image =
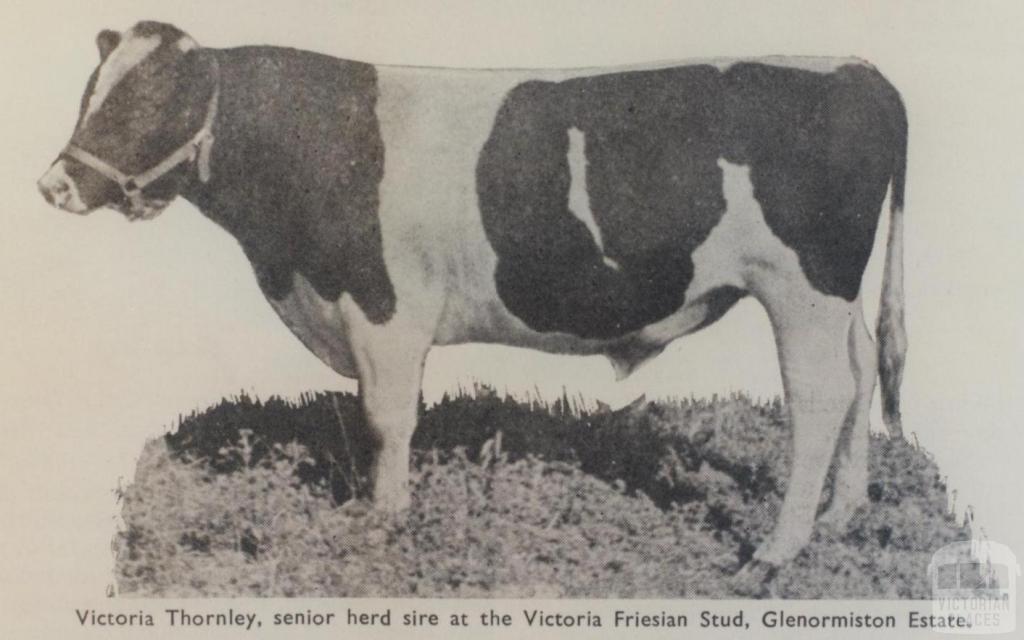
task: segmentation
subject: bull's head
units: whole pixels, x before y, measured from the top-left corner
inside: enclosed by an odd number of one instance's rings
[[[219,95],[218,65],[212,51],[201,49],[191,37],[171,25],[143,21],[122,34],[104,29],[96,38],[101,61],[90,78],[82,98],[78,120],[69,143],[37,184],[44,198],[56,208],[83,215],[103,206],[117,209],[133,220],[156,217],[191,179],[209,179],[209,157]]]

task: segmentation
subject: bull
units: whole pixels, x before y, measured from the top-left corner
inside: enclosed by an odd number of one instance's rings
[[[432,346],[472,342],[499,343],[558,353],[606,355],[621,378],[662,351],[669,342],[714,322],[748,294],[765,308],[774,332],[793,437],[793,463],[778,521],[749,566],[771,569],[793,558],[810,539],[828,469],[835,467],[832,499],[818,521],[841,528],[867,499],[868,408],[878,379],[889,433],[900,434],[899,389],[907,346],[903,318],[902,240],[907,124],[900,95],[876,69],[859,59],[799,58],[717,60],[616,70],[480,71],[386,67],[274,46],[207,49],[173,25],[143,21],[124,32],[104,31],[96,37],[101,61],[88,81],[72,138],[37,184],[49,204],[78,215],[109,206],[133,220],[153,218],[180,196],[237,238],[270,305],[305,346],[342,376],[356,379],[375,445],[369,495],[381,509],[400,510],[409,505],[409,458],[425,357]],[[888,191],[891,217],[875,345],[862,314],[861,283]]]

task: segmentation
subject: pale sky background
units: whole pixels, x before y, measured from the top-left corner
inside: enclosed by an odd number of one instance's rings
[[[68,139],[87,77],[98,61],[93,40],[100,28],[124,29],[143,18],[171,21],[208,46],[281,44],[377,63],[488,67],[564,67],[625,64],[692,57],[786,54],[860,56],[876,64],[905,97],[910,124],[906,235],[906,285],[910,350],[904,390],[905,429],[934,454],[962,504],[972,504],[988,535],[1024,554],[1020,499],[1024,365],[1021,299],[1024,191],[1022,11],[1013,2],[629,2],[517,2],[485,9],[472,2],[320,2],[284,3],[119,1],[96,3],[7,2],[0,11],[5,84],[0,159],[3,200],[0,209],[0,424],[5,438],[0,454],[0,612],[38,610],[41,584],[58,603],[100,595],[112,577],[108,543],[116,525],[113,488],[130,475],[143,442],[164,432],[179,415],[237,392],[294,395],[305,390],[354,388],[310,355],[273,314],[235,240],[181,200],[154,222],[129,224],[117,213],[102,210],[84,219],[49,208],[36,191],[35,182]],[[763,397],[779,393],[780,384],[768,322],[759,307],[746,300],[714,327],[673,344],[663,356],[620,385],[603,359],[554,356],[496,347],[454,347],[435,351],[427,365],[427,399],[475,378],[513,390],[537,387],[554,396],[563,386],[619,405],[639,395],[703,395],[741,389]],[[877,307],[879,255],[874,256],[865,289],[871,324]]]

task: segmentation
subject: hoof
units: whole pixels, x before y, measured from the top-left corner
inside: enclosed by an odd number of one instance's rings
[[[753,559],[741,568],[730,580],[730,585],[734,593],[745,598],[753,598],[757,599],[771,597],[770,584],[778,572],[778,566],[762,560]]]
[[[366,499],[358,498],[352,498],[338,506],[338,511],[349,517],[356,518],[363,517],[372,511],[373,507],[372,503]]]
[[[411,502],[408,492],[397,495],[383,496],[379,498],[374,498],[372,502],[372,508],[378,512],[388,514],[400,514],[406,511],[410,508]]]

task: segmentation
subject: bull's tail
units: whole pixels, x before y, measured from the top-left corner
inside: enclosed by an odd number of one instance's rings
[[[876,331],[883,420],[891,437],[902,436],[902,424],[900,406],[900,390],[907,347],[904,313],[903,258],[903,216],[907,150],[907,124],[904,109],[900,106],[896,120],[897,138],[890,192],[890,227],[885,260],[880,304]]]

